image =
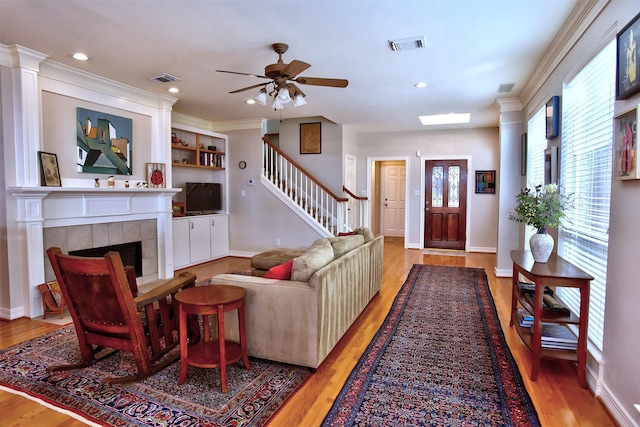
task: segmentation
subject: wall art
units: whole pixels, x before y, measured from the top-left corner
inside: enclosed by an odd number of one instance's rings
[[[40,166],[40,170],[41,186],[61,186],[61,180],[58,163],[56,154],[38,151]]]
[[[486,194],[495,194],[496,190],[496,170],[480,170],[476,172],[476,186],[475,193]]]
[[[640,106],[617,115],[614,119],[614,132],[613,145],[614,147],[613,178],[619,180],[640,179],[640,174],[638,169],[637,150],[638,110]]]
[[[77,156],[78,172],[94,173],[113,175],[132,175],[132,119],[77,107]]]
[[[321,154],[321,121],[316,123],[300,123],[300,154]]]
[[[640,42],[640,13],[635,18],[624,27],[617,35],[616,86],[616,95],[617,99],[626,99],[640,91],[640,54],[638,49]]]

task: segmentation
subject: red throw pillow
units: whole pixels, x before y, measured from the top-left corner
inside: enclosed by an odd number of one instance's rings
[[[286,280],[291,280],[293,261],[292,259],[286,263],[270,268],[264,276],[266,278]]]
[[[338,237],[345,236],[347,236],[354,235],[354,232],[339,232]]]

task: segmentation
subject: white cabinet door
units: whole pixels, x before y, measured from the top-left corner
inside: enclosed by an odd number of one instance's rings
[[[229,251],[229,240],[228,219],[228,215],[215,215],[210,218],[211,224],[211,245],[210,249],[212,258],[216,258],[228,255]]]
[[[208,217],[190,217],[189,220],[190,258],[191,264],[195,264],[201,262],[209,260],[211,257],[211,238],[210,223],[211,219]]]
[[[173,225],[173,261],[174,269],[178,269],[186,266],[190,264],[190,257],[189,242],[190,238],[189,231],[189,220],[185,218],[181,218],[179,219],[174,219],[172,223]]]

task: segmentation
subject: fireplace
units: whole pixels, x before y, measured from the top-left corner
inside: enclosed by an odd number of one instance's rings
[[[74,251],[136,242],[140,241],[141,257],[141,276],[137,278],[138,285],[144,285],[158,279],[173,277],[173,251],[171,205],[172,196],[181,189],[163,188],[116,188],[74,187],[72,182],[62,187],[7,187],[15,206],[7,218],[8,223],[14,222],[18,225],[7,233],[7,245],[12,248],[8,256],[11,295],[16,297],[9,310],[0,314],[3,319],[13,319],[26,316],[33,318],[42,314],[41,297],[37,287],[41,283],[56,279],[46,253],[47,248],[60,247],[63,253]]]
[[[60,247],[63,252],[73,255],[86,256],[103,256],[110,250],[117,250],[120,254],[124,265],[132,265],[135,269],[139,284],[145,283],[158,278],[158,258],[157,227],[155,219],[132,221],[122,221],[99,224],[89,224],[47,228],[43,229],[45,266],[45,280],[51,280],[56,279],[46,254],[46,249],[53,247]]]
[[[124,266],[133,266],[135,271],[136,277],[142,277],[142,242],[140,241],[99,247],[72,251],[69,251],[69,255],[88,257],[104,257],[109,251],[114,251],[119,253]]]

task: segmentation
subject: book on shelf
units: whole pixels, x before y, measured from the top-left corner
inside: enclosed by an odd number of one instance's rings
[[[573,333],[567,325],[547,322],[543,322],[542,327],[541,342],[550,344],[552,343],[577,344],[578,339]]]
[[[543,296],[543,303],[542,308],[545,314],[568,315],[570,314],[570,310],[568,308],[552,295],[545,293]],[[524,296],[528,303],[533,307],[535,306],[534,294],[530,293],[525,293]]]
[[[532,315],[522,307],[518,306],[516,310],[516,316],[521,327],[530,327],[533,325],[534,319],[533,315]]]
[[[569,343],[547,342],[541,342],[541,347],[547,349],[568,350],[577,350],[577,343]]]

